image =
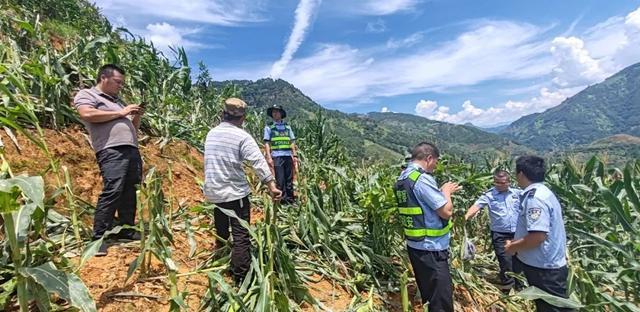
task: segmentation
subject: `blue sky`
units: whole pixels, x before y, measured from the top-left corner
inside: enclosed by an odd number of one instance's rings
[[[281,78],[290,82],[323,106],[348,112],[386,111],[416,114],[427,118],[455,123],[470,123],[487,127],[505,124],[527,114],[543,111],[560,103],[568,97],[629,65],[640,61],[640,0],[612,1],[529,1],[359,0],[355,1],[325,0],[214,0],[177,1],[173,0],[98,0],[97,4],[112,22],[152,41],[165,52],[169,46],[184,46],[194,66],[200,59],[209,67],[215,80],[238,79]]]

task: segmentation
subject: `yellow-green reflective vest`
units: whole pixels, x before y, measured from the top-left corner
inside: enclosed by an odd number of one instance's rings
[[[429,174],[423,171],[413,170],[409,174],[405,179],[397,181],[394,187],[394,191],[396,198],[400,219],[402,223],[405,237],[409,240],[420,241],[427,237],[438,237],[449,233],[452,226],[451,220],[442,220],[443,224],[442,228],[428,228],[425,223],[424,212],[417,199],[414,193],[414,187],[421,174]],[[424,209],[430,209],[428,207]]]
[[[290,127],[285,123],[281,124],[279,128],[274,122],[271,127],[271,150],[291,150]]]

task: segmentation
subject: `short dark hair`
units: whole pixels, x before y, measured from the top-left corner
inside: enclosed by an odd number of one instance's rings
[[[510,177],[510,175],[509,171],[502,169],[496,169],[493,174],[493,177]]]
[[[116,71],[123,75],[125,75],[126,74],[124,70],[120,67],[114,64],[105,64],[99,68],[98,73],[96,79],[96,83],[100,83],[101,82],[101,78],[103,75],[107,77],[109,77],[113,76],[113,72]]]
[[[519,157],[516,161],[516,173],[522,172],[526,178],[530,181],[534,183],[543,182],[545,178],[545,163],[543,158],[536,156],[531,155],[527,156],[523,156]]]
[[[438,149],[434,144],[427,142],[422,142],[418,144],[412,149],[411,155],[411,159],[418,160],[422,160],[426,159],[430,154],[432,157],[439,158],[440,154]]]

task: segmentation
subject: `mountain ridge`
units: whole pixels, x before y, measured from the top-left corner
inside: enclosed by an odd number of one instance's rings
[[[640,137],[640,63],[636,63],[622,70],[601,82],[590,86],[564,101],[559,105],[542,112],[524,116],[515,121],[500,133],[505,135],[511,139],[541,151],[547,151],[560,150],[589,144],[595,140],[618,134],[626,134]]]
[[[367,158],[371,151],[389,156],[396,160],[406,153],[410,147],[421,141],[431,141],[439,145],[443,151],[467,160],[479,160],[486,156],[520,154],[531,151],[529,149],[499,135],[490,133],[475,127],[453,124],[432,120],[411,114],[371,112],[366,114],[348,113],[324,108],[291,84],[281,79],[262,78],[255,81],[243,80],[216,81],[213,86],[220,87],[234,85],[238,87],[244,100],[254,109],[265,109],[273,104],[284,105],[292,124],[312,119],[319,110],[327,116],[329,127],[353,150],[353,156]]]

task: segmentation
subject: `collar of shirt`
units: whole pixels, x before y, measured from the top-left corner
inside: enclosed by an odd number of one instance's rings
[[[538,183],[533,183],[528,186],[523,190],[523,195],[526,192],[530,191],[532,189],[537,188],[535,187],[539,186],[543,184],[540,182],[536,182]]]
[[[491,190],[491,192],[495,195],[499,194],[503,194],[507,193],[508,194],[512,194],[517,193],[517,189],[513,188],[514,187],[509,187],[508,190],[507,190],[503,192],[499,192],[494,186]]]
[[[430,175],[432,174],[431,172],[427,172],[423,167],[418,164],[414,162],[410,162],[412,163],[409,163],[408,168],[409,169],[417,170],[428,174]]]
[[[239,126],[236,125],[230,122],[226,121],[222,121],[220,124],[222,127],[222,125],[232,127],[243,129],[244,129],[243,127]]]
[[[117,96],[112,96],[101,91],[96,87],[94,87],[96,86],[92,87],[92,90],[99,95],[104,97],[111,101],[112,102],[117,103],[121,103],[121,101],[119,97]]]

